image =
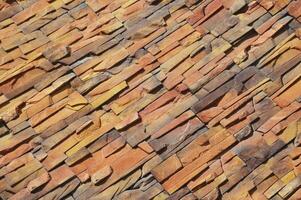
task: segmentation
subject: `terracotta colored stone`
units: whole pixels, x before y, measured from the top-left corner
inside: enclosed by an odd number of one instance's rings
[[[45,160],[42,161],[43,164],[46,169],[50,170],[57,166],[64,161],[67,157],[64,153],[73,146],[77,143],[77,142],[76,138],[71,136],[54,149],[49,152],[48,155]]]
[[[24,144],[22,145],[21,145],[12,152],[11,152],[0,158],[0,166],[3,166],[9,163],[20,156],[29,151],[34,147],[28,144]]]
[[[161,182],[165,180],[165,179],[169,177],[183,167],[179,159],[176,155],[173,156],[167,159],[159,165],[152,170],[152,174]]]
[[[106,114],[101,117],[101,127],[95,131],[94,132],[93,134],[87,135],[87,137],[83,138],[78,144],[74,146],[68,151],[65,153],[69,156],[73,154],[82,148],[90,144],[96,140],[101,136],[112,129],[116,122],[117,124],[119,121],[116,116],[110,114]]]
[[[229,136],[227,139],[213,148],[201,157],[200,157],[185,167],[174,175],[169,178],[168,180],[163,183],[163,187],[170,193],[172,193],[177,189],[194,177],[199,173],[205,169],[206,163],[207,162],[220,153],[223,150],[220,148],[226,148],[234,143],[235,141],[233,138],[233,136]],[[179,181],[174,181],[176,179]],[[226,145],[224,147],[223,143],[224,144]]]
[[[301,48],[299,24],[301,20],[299,5],[299,0],[258,0],[254,1],[236,0],[208,0],[204,1],[188,0],[114,0],[41,0],[35,1],[0,2],[0,195],[0,199],[66,199],[70,200],[103,199],[172,199],[176,200],[215,199],[235,200],[246,199],[297,199],[300,195],[301,154],[299,148],[301,142],[300,75]]]
[[[298,108],[299,110],[299,104],[300,103],[294,102],[279,112],[270,119],[260,127],[259,127],[258,131],[265,132],[269,131],[271,128],[281,120],[285,118],[293,112],[295,112]]]
[[[103,156],[106,157],[110,156],[112,154],[122,148],[125,144],[125,140],[121,137],[119,137],[119,138],[115,140],[111,143],[104,147],[102,151],[103,152]]]
[[[188,111],[184,113],[177,118],[170,122],[170,123],[163,127],[159,130],[153,134],[152,135],[151,137],[154,138],[158,138],[162,136],[173,129],[187,120],[189,120],[193,115],[193,113],[189,111]]]

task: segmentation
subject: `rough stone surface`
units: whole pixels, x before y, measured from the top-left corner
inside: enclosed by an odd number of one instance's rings
[[[55,199],[78,200],[159,200],[163,199],[176,200],[230,200],[301,199],[301,0],[17,0],[0,0],[0,200],[42,200]]]

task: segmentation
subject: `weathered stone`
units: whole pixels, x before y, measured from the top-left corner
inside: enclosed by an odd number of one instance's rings
[[[297,18],[301,15],[301,11],[300,6],[301,8],[301,4],[300,0],[299,0],[292,2],[288,7],[288,13],[296,18]]]
[[[3,10],[1,10],[0,15],[0,21],[2,21],[9,18],[13,16],[19,12],[22,11],[22,7],[19,5],[14,5],[12,6],[11,6]]]
[[[127,142],[133,147],[137,146],[138,144],[150,136],[150,134],[146,132],[143,126],[144,125],[139,124],[138,126],[134,126],[127,130],[126,132],[122,133],[121,134],[125,137]]]
[[[255,199],[296,199],[300,196],[301,152],[299,148],[301,141],[300,125],[301,111],[300,103],[301,39],[299,0],[253,0],[167,0],[161,1],[135,0],[121,1],[101,0],[31,0],[14,2],[0,2],[0,186],[0,199],[74,199],[78,200],[119,199],[172,199],[176,200],[203,199]]]
[[[42,168],[42,164],[38,161],[35,159],[31,161],[30,161],[24,166],[15,171],[12,172],[6,175],[5,174],[5,179],[8,184],[12,186],[14,185],[28,176],[37,170],[41,168]]]
[[[94,152],[100,149],[106,145],[110,143],[116,139],[120,136],[118,132],[115,130],[113,130],[109,132],[102,136],[98,139],[92,144],[88,147],[88,149],[91,153],[95,153]]]
[[[196,113],[197,113],[201,111],[209,105],[215,101],[222,96],[231,89],[234,83],[234,81],[232,80],[230,80],[222,86],[215,90],[211,93],[210,94],[205,96],[205,97],[200,98],[200,99],[197,103],[192,106],[192,111]]]
[[[106,157],[110,156],[111,155],[116,152],[122,148],[126,145],[126,143],[124,139],[125,138],[120,137],[116,139],[107,145],[102,149],[103,156]]]
[[[53,32],[60,28],[67,23],[69,23],[73,21],[73,18],[68,15],[69,14],[65,14],[52,21],[46,25],[41,28],[41,31],[47,35],[48,35]]]
[[[55,63],[64,57],[70,54],[70,48],[67,46],[59,45],[55,45],[51,47],[50,47],[43,52],[43,54],[50,62]]]
[[[114,96],[127,87],[127,85],[126,81],[124,81],[122,82],[116,86],[114,87],[110,90],[102,94],[95,98],[95,100],[91,102],[91,105],[95,108],[96,108],[102,105]]]
[[[59,68],[52,71],[46,75],[43,76],[43,79],[36,84],[35,85],[34,87],[39,91],[40,91],[49,85],[54,81],[58,79],[58,78],[66,73],[70,70],[70,68],[66,66],[63,66]]]
[[[91,176],[91,179],[92,183],[96,184],[100,182],[109,177],[112,173],[113,172],[111,167],[110,166],[107,166],[103,167],[103,168],[99,170]]]
[[[232,43],[236,41],[241,37],[246,34],[253,29],[251,28],[253,27],[246,26],[242,26],[238,24],[237,26],[236,24],[236,26],[225,33],[223,34],[223,38],[229,42]]]
[[[14,148],[20,144],[24,142],[29,140],[31,138],[36,135],[35,131],[30,127],[22,131],[15,135],[7,135],[6,137],[2,137],[0,140],[3,145],[1,145],[0,150],[0,152],[5,152],[13,148]]]
[[[182,166],[181,162],[177,156],[175,155],[174,155],[170,157],[157,166],[151,171],[152,173],[156,178],[158,180],[161,182],[162,182],[176,172],[182,168]]]
[[[190,45],[190,46],[184,49],[176,55],[176,56],[162,64],[161,65],[160,67],[163,72],[166,73],[170,71],[174,68],[181,62],[189,56],[197,47],[201,45],[199,42],[197,42]]]
[[[233,144],[235,143],[235,138],[234,140],[233,136],[230,136],[217,145],[212,148],[208,151],[202,156],[198,158],[188,165],[183,168],[178,172],[170,177],[168,180],[163,183],[163,186],[167,192],[171,193],[170,194],[174,192],[179,188],[201,172],[206,169],[207,165],[206,163],[220,153],[223,149],[227,148]]]
[[[247,126],[240,131],[234,135],[238,141],[241,141],[252,134],[252,128],[249,126]]]
[[[82,150],[77,151],[77,152],[66,159],[65,162],[68,166],[70,166],[74,164],[82,159],[83,159],[89,155],[91,153],[85,148],[80,149]]]
[[[45,173],[43,174],[37,178],[33,180],[28,183],[27,187],[30,192],[33,192],[38,188],[47,183],[50,179],[50,177],[48,173]]]
[[[270,149],[263,138],[258,134],[256,134],[256,135],[242,142],[232,150],[248,165],[246,166],[252,170],[253,169],[254,169],[263,162],[267,160],[271,155]]]

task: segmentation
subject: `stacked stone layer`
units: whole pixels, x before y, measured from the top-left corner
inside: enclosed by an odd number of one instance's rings
[[[108,199],[133,200],[160,199],[185,200],[201,199],[208,200],[223,199],[228,200],[301,199],[301,0],[27,0],[0,2],[0,199],[21,200],[49,199],[82,200],[104,200]]]

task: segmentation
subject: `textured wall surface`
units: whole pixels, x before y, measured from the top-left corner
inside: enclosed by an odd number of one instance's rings
[[[51,199],[80,200],[145,200],[149,199],[192,200],[196,199],[213,200],[217,199],[230,200],[301,199],[301,0],[21,0],[0,1],[0,199],[21,200]]]

